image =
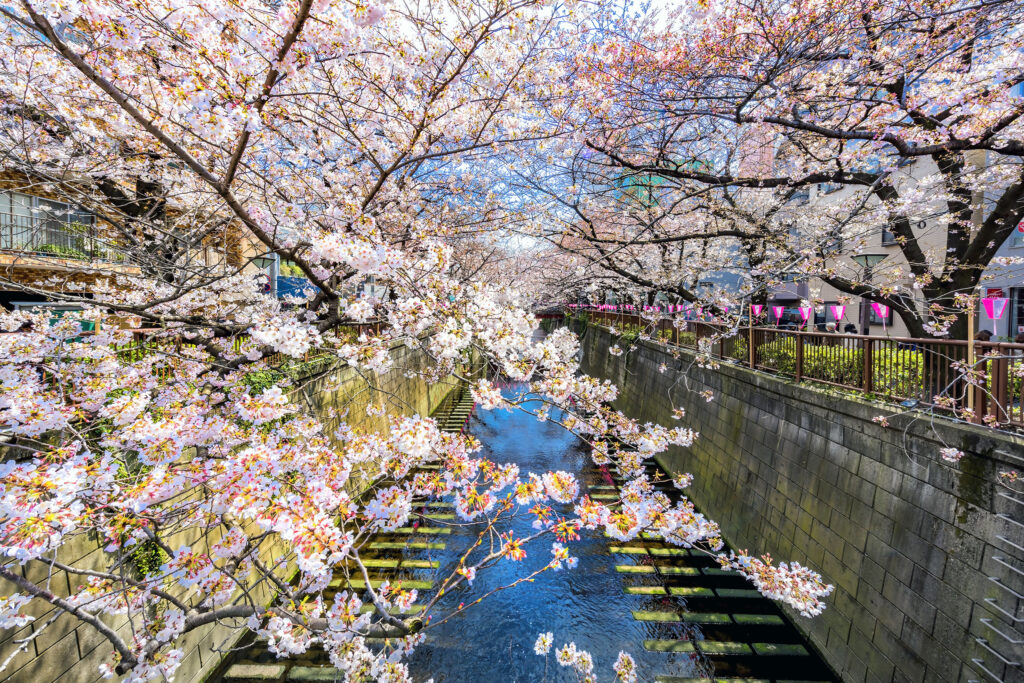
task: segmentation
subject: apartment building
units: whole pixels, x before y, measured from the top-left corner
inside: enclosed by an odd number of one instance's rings
[[[139,275],[142,271],[118,231],[93,212],[68,201],[69,190],[13,171],[1,170],[0,175],[0,305],[7,309],[50,309],[56,311],[74,309],[74,305],[54,301],[48,293],[72,283],[83,289],[88,298],[89,285],[116,275]],[[259,271],[258,260],[259,246],[247,231],[229,223],[226,228],[213,232],[182,257],[190,265],[196,264],[212,270],[241,268],[254,273]]]
[[[835,241],[824,248],[831,254],[824,266],[835,269],[837,275],[849,280],[869,283],[874,287],[911,302],[920,310],[926,310],[927,302],[915,286],[909,267],[895,236],[883,224],[854,226],[835,235]],[[897,337],[909,336],[909,331],[901,318],[890,310],[883,319],[871,304],[841,290],[819,278],[805,278],[794,272],[785,275],[786,281],[772,297],[780,304],[793,305],[797,299],[809,299],[820,303],[815,312],[815,324],[836,322],[839,329],[851,323],[862,333],[866,316],[868,334]],[[942,263],[946,251],[947,221],[944,203],[938,202],[923,208],[918,216],[912,217],[911,224],[915,240],[929,263]],[[808,188],[804,196],[796,198],[813,211],[840,204],[858,192],[852,187],[822,183]],[[925,158],[903,166],[894,182],[897,191],[903,193],[924,179],[937,173],[937,169],[931,159]],[[845,314],[841,320],[835,321],[832,306],[847,301]]]
[[[924,312],[928,303],[915,287],[896,237],[879,220],[878,225],[858,228],[836,237],[834,255],[825,265],[835,267],[837,274],[853,280],[867,281],[891,295],[914,301],[918,309]],[[999,246],[996,257],[983,274],[979,288],[974,292],[979,298],[988,296],[1006,298],[1009,302],[1001,318],[992,322],[981,305],[976,312],[976,328],[993,329],[998,338],[1011,339],[1024,330],[1024,265],[1003,262],[1007,259],[1024,258],[1024,224]],[[816,312],[816,323],[834,322],[831,305],[845,298],[848,302],[844,320],[839,321],[840,328],[850,321],[861,331],[861,306],[869,313],[869,334],[907,337],[908,331],[902,320],[891,312],[883,321],[872,308],[818,278],[806,278],[796,271],[784,274],[785,282],[771,294],[772,304],[796,307],[800,300],[811,299],[823,303]],[[937,276],[946,257],[948,221],[945,202],[915,202],[916,215],[911,217],[911,225],[916,243],[924,254],[930,272]],[[899,166],[894,184],[901,195],[906,190],[919,189],[939,172],[931,157],[918,157]],[[809,188],[792,201],[811,210],[838,205],[855,192],[852,188],[824,183]],[[755,132],[751,137],[751,149],[757,150],[756,163],[774,165],[779,155],[778,139]],[[1021,164],[1020,160],[982,152],[967,154],[966,161],[978,171],[990,170],[994,164]],[[977,227],[987,218],[996,198],[976,191],[972,200],[976,206],[973,221]],[[1015,96],[1024,98],[1024,84],[1017,84],[1012,91]],[[764,150],[771,149],[772,161],[767,160]]]
[[[827,247],[826,267],[834,268],[837,275],[854,281],[869,282],[875,289],[910,302],[920,311],[926,311],[928,304],[911,276],[909,265],[894,234],[879,220],[877,224],[848,228]],[[784,282],[773,290],[769,303],[795,309],[801,300],[812,300],[821,304],[817,307],[815,323],[837,322],[840,329],[851,322],[862,333],[862,307],[866,308],[869,334],[896,337],[910,336],[903,319],[891,311],[883,320],[872,306],[816,277],[807,277],[796,270],[784,275]],[[991,265],[988,269],[976,294],[980,296],[1004,296],[1012,300],[1003,318],[995,323],[997,337],[1013,337],[1018,326],[1024,327],[1024,267]],[[947,247],[948,217],[945,202],[938,199],[933,202],[917,202],[910,222],[916,243],[924,255],[929,271],[935,276],[939,275]],[[829,207],[839,206],[857,191],[853,188],[822,183],[810,188],[792,201],[814,213],[826,214]],[[930,158],[924,157],[905,164],[899,170],[893,186],[901,193],[920,189],[922,183],[933,182],[939,171]],[[998,257],[1024,257],[1024,232],[1018,231],[1001,246]],[[993,198],[979,192],[973,197],[976,204],[974,223],[979,226],[986,218]],[[968,158],[976,169],[986,169],[992,161],[983,152]],[[979,305],[976,328],[993,329],[993,323]],[[845,301],[848,305],[842,320],[834,321],[832,305]],[[793,238],[799,243],[800,235]]]
[[[979,307],[979,326],[993,331],[996,339],[1003,341],[1011,341],[1024,332],[1024,220],[1000,247],[993,264],[985,271],[980,288],[980,295],[984,297],[1003,298],[1008,299],[995,321],[989,318],[984,307]],[[1004,258],[1011,261],[1005,265],[1001,264]]]

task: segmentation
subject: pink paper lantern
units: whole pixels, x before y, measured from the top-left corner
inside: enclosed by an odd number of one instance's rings
[[[751,304],[751,312],[753,317],[758,317],[763,310],[764,306],[760,304]]]
[[[989,318],[993,320],[1001,319],[1009,299],[1006,298],[986,297],[981,300]]]
[[[1008,298],[994,297],[986,297],[981,300],[989,318],[993,323],[993,334],[997,334],[996,320],[1000,319],[1005,311],[1006,306],[1008,302]]]
[[[813,310],[811,307],[800,307],[799,311],[802,321],[806,322],[808,321]]]
[[[873,302],[872,306],[876,314],[882,321],[883,329],[885,329],[889,313],[890,307],[884,304]]]
[[[784,313],[785,307],[783,306],[773,306],[772,309],[774,314],[776,318],[776,325],[778,323]]]
[[[844,305],[833,305],[832,310],[834,318],[837,323],[844,317],[846,306]]]

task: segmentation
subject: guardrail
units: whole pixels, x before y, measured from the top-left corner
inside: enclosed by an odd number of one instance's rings
[[[793,378],[798,382],[811,381],[895,401],[952,412],[978,424],[1024,428],[1024,344],[958,340],[885,337],[823,332],[802,332],[770,327],[738,327],[712,322],[692,320],[680,321],[678,327],[670,317],[646,318],[635,314],[594,310],[581,313],[592,320],[628,332],[641,330],[663,342],[704,352],[717,359],[730,359],[754,369]]]

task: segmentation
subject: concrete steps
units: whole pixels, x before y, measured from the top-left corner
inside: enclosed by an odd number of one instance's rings
[[[682,548],[668,544],[652,534],[645,533],[627,543],[610,539],[608,549],[615,561],[614,569],[621,576],[624,598],[637,603],[631,610],[633,619],[647,625],[649,636],[641,643],[646,652],[666,654],[666,667],[680,655],[703,663],[703,671],[714,671],[714,677],[679,676],[670,670],[663,671],[654,679],[662,683],[774,683],[799,678],[795,673],[808,671],[807,681],[835,681],[774,603],[761,596],[744,577],[720,567],[712,556],[697,549]],[[619,498],[617,486],[623,482],[616,472],[609,472],[615,485],[604,483],[587,485],[587,493],[592,499],[613,505]],[[671,485],[655,486],[673,499],[679,495]]]

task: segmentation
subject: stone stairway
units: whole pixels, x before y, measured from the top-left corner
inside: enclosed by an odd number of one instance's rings
[[[629,542],[609,541],[609,551],[621,560],[615,568],[622,575],[624,599],[634,619],[649,625],[652,637],[644,640],[642,646],[650,652],[689,656],[707,676],[703,677],[681,677],[674,674],[670,660],[666,658],[666,672],[655,679],[660,683],[786,683],[837,680],[779,608],[751,587],[750,583],[736,573],[721,569],[711,557],[699,551],[668,545],[647,533]],[[616,501],[621,480],[615,471],[593,470],[607,482],[589,486],[591,498],[607,503]],[[674,499],[679,495],[671,485],[658,485],[659,489]]]
[[[434,575],[441,563],[434,558],[447,548],[446,538],[451,532],[450,527],[444,525],[453,522],[452,503],[443,501],[421,502],[410,526],[379,534],[365,547],[360,556],[370,575],[370,584],[376,588],[385,580],[400,581],[403,588],[429,592],[435,588]],[[341,671],[331,666],[328,657],[321,647],[315,647],[298,657],[280,660],[268,651],[266,640],[255,639],[234,655],[230,664],[222,674],[212,679],[226,683],[305,683],[341,681],[344,677]],[[353,568],[348,578],[340,571],[325,592],[325,600],[329,603],[337,592],[348,590],[362,592],[366,585],[358,570]],[[414,605],[403,616],[413,616],[422,610],[422,605]],[[383,646],[383,639],[367,638],[369,646]],[[372,606],[368,604],[362,607],[364,612],[372,611]]]
[[[455,520],[452,503],[447,501],[421,501],[409,525],[389,532],[377,534],[360,552],[360,557],[370,576],[370,585],[377,589],[385,580],[400,581],[403,588],[427,592],[434,590],[434,575],[441,563],[434,558],[447,549],[446,539]],[[268,651],[266,640],[254,639],[234,656],[222,674],[214,676],[213,680],[225,683],[301,683],[341,681],[343,673],[332,666],[322,648],[316,647],[296,658],[278,659]],[[463,385],[449,393],[433,416],[443,432],[465,432],[474,406],[471,393]],[[363,591],[367,587],[358,569],[353,568],[347,577],[341,570],[325,592],[325,600],[329,603],[340,590]],[[414,605],[405,615],[412,616],[422,610],[422,605]],[[383,646],[384,640],[370,638],[366,641],[371,645]],[[420,471],[436,470],[438,465],[425,465]],[[368,603],[362,608],[366,613],[373,609]]]
[[[463,385],[452,391],[433,416],[441,431],[452,432],[461,432],[468,429],[469,419],[474,409],[474,403],[471,392],[466,386]]]

